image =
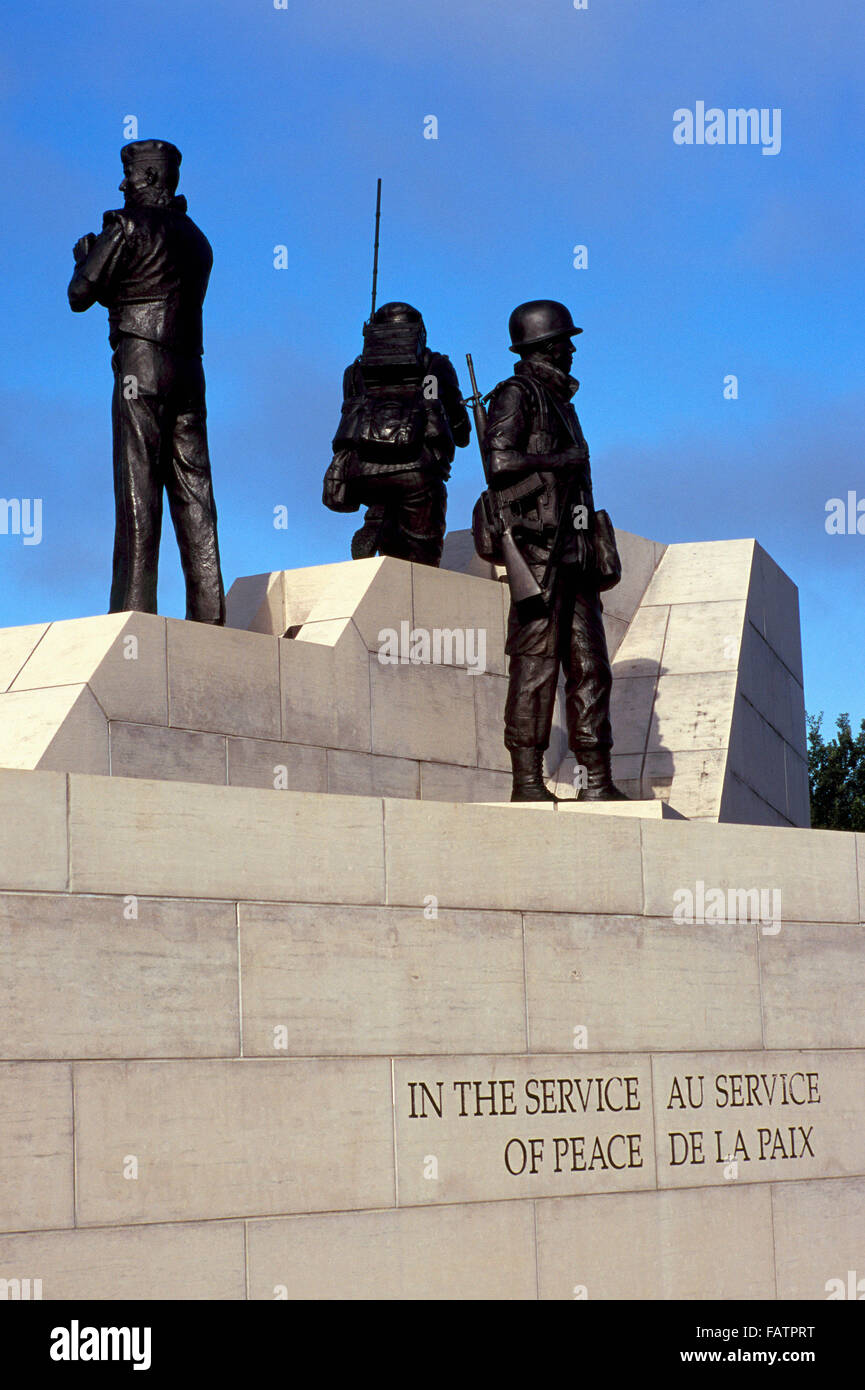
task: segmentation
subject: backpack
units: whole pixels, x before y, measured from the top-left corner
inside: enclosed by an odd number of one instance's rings
[[[371,322],[364,325],[364,350],[357,362],[354,377],[358,392],[346,398],[333,444],[334,450],[347,449],[352,450],[361,463],[398,464],[413,461],[421,454],[428,431],[428,413],[423,391],[425,345],[422,333],[417,324],[375,324]]]

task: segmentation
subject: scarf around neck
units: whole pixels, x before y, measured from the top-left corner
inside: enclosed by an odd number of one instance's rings
[[[535,356],[518,362],[514,370],[515,376],[530,376],[548,389],[554,396],[566,402],[571,400],[579,388],[579,381],[544,358]]]

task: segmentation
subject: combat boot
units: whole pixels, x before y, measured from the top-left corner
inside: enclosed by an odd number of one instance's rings
[[[381,542],[385,523],[385,510],[383,506],[371,506],[367,509],[364,522],[360,529],[354,533],[351,543],[351,556],[353,560],[371,558],[376,554]]]
[[[628,800],[632,799],[613,784],[610,762],[610,750],[606,748],[589,749],[576,753],[577,762],[585,767],[587,778],[585,787],[580,789],[577,796],[577,801],[597,801]]]
[[[543,749],[531,747],[518,747],[510,749],[513,773],[511,802],[530,802],[545,801],[556,802],[558,798],[547,789],[543,775]]]

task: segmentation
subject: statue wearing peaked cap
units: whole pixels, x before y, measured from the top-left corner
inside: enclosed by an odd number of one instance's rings
[[[213,260],[210,243],[186,213],[186,199],[176,196],[181,153],[171,142],[144,139],[122,147],[124,209],[105,212],[101,234],[84,236],[74,246],[75,269],[67,292],[72,310],[81,313],[97,303],[107,307],[115,384],[112,407],[116,524],[110,611],[157,612],[158,553],[165,491],[179,547],[186,586],[188,619],[220,626],[226,619],[206,425],[205,384],[202,363],[202,309]]]

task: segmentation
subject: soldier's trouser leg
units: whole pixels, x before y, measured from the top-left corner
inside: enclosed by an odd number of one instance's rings
[[[178,391],[173,400],[173,425],[170,457],[166,458],[165,484],[171,516],[179,548],[187,595],[186,619],[218,625],[225,623],[225,601],[218,546],[217,521],[207,440],[204,376],[200,360],[194,359],[185,363]]]
[[[440,563],[446,526],[447,490],[443,480],[435,478],[409,494],[404,500],[399,513],[398,524],[409,558],[417,563],[438,567]]]
[[[132,610],[155,613],[157,609],[158,554],[162,519],[162,487],[160,468],[165,408],[159,395],[142,391],[135,360],[122,342],[113,357],[115,377],[112,411],[116,521],[112,581],[109,612]]]
[[[508,749],[525,748],[546,749],[549,744],[559,669],[558,641],[560,600],[557,581],[550,599],[550,612],[543,617],[524,622],[518,620],[513,602],[510,609],[506,653],[509,657],[509,682],[505,710],[505,745]],[[530,566],[536,578],[541,579],[544,567]]]
[[[388,508],[388,523],[381,552],[411,561],[436,567],[440,564],[446,523],[447,491],[443,479],[413,471],[395,475],[389,481],[391,502]]]
[[[570,749],[577,755],[582,751],[609,749],[613,743],[609,713],[612,678],[599,594],[579,589],[577,576],[565,575],[559,631],[560,658],[565,678],[565,711]]]

